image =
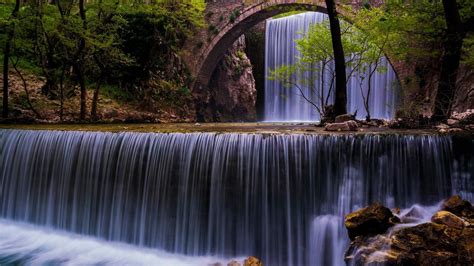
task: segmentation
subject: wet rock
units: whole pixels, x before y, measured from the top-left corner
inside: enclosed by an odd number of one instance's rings
[[[228,266],[240,266],[242,265],[238,262],[234,260],[234,261],[229,262],[227,265]]]
[[[383,235],[377,235],[372,237],[359,236],[352,242],[345,255],[345,260],[348,265],[366,265],[382,263],[386,265],[391,265],[390,262],[396,263],[396,256],[392,256],[390,253],[382,251],[386,245],[390,245],[390,240],[387,236]]]
[[[257,258],[252,256],[248,257],[244,262],[244,266],[263,266],[262,262]]]
[[[328,131],[357,131],[358,127],[358,126],[357,122],[350,120],[352,121],[348,121],[341,123],[330,123],[325,126],[325,130]]]
[[[401,223],[412,223],[420,221],[422,218],[423,220],[423,211],[421,206],[416,205],[412,207],[411,207],[408,212],[404,213],[403,215],[399,216],[401,220]]]
[[[416,116],[406,116],[405,114],[399,113],[395,116],[399,117],[395,120],[391,120],[393,121],[388,122],[388,127],[394,129],[415,129],[431,127],[432,125],[430,119],[422,115]]]
[[[447,123],[449,126],[454,126],[458,124],[458,121],[454,119],[449,119],[448,118]]]
[[[411,226],[400,224],[392,228],[386,233],[379,234],[374,236],[370,233],[359,235],[352,241],[350,246],[346,253],[345,258],[346,262],[355,265],[468,265],[474,265],[474,224],[460,216],[463,215],[470,217],[472,214],[472,206],[469,202],[462,200],[459,196],[455,196],[443,202],[442,210],[433,215],[432,222],[419,224],[415,226]],[[414,207],[411,211],[415,210],[413,215],[418,216]]]
[[[345,218],[345,225],[348,231],[349,237],[352,241],[358,236],[370,236],[385,233],[388,228],[392,227],[395,223],[399,222],[398,217],[394,216],[392,212],[387,208],[380,204],[376,203],[347,215]]]
[[[455,245],[461,234],[461,230],[446,230],[449,228],[445,225],[434,223],[426,223],[411,227],[407,227],[400,229],[393,234],[391,238],[391,242],[393,247],[399,250],[414,253],[411,251],[423,249],[433,251],[447,251],[451,252],[456,250]]]
[[[393,212],[391,213],[398,215],[400,214],[401,210],[400,208],[394,208],[390,210]]]
[[[434,127],[437,129],[440,130],[445,129],[449,129],[450,127],[449,125],[441,123],[442,124],[440,124]]]
[[[474,109],[469,109],[464,112],[459,113],[454,111],[450,118],[452,120],[458,121],[457,122],[458,124],[463,125],[474,124]]]
[[[466,221],[450,212],[446,211],[439,211],[431,218],[432,222],[445,225],[451,228],[460,229],[464,227],[470,225]]]
[[[355,117],[353,115],[349,114],[345,114],[337,116],[336,115],[335,122],[336,123],[341,123],[353,120],[355,120]]]
[[[474,208],[470,202],[464,200],[458,195],[457,195],[450,198],[444,202],[442,206],[442,210],[450,212],[462,218],[467,219],[472,223],[474,218]]]
[[[447,130],[447,133],[459,133],[465,131],[461,128],[451,128]]]

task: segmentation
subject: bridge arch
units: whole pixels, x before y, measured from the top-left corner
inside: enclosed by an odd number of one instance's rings
[[[274,16],[292,11],[309,11],[327,13],[325,2],[324,0],[272,0],[270,1],[262,1],[246,6],[235,20],[229,21],[219,28],[219,33],[204,47],[202,51],[195,60],[196,64],[193,67],[196,78],[193,87],[198,90],[202,88],[206,88],[217,65],[223,57],[228,49],[233,43],[249,29],[262,22]],[[346,16],[343,9],[338,8],[338,12],[343,16]]]

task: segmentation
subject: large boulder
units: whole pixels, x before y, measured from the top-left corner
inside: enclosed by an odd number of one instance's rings
[[[445,201],[442,207],[443,210],[438,211],[432,218],[432,222],[424,223],[413,226],[409,224],[400,224],[394,227],[387,233],[382,233],[374,236],[372,232],[358,235],[352,242],[345,255],[345,259],[348,264],[355,265],[451,265],[474,265],[474,224],[465,219],[471,215],[472,207],[470,203],[462,200],[458,195]],[[457,215],[468,215],[463,218]],[[379,205],[377,209],[383,209]]]
[[[460,229],[448,226],[444,224],[432,223],[426,223],[411,227],[405,227],[394,233],[391,239],[391,245],[390,249],[398,252],[398,263],[405,265],[473,265],[474,261],[474,252],[473,247],[474,239],[473,228],[468,227]]]
[[[442,209],[442,210],[450,212],[460,217],[465,219],[472,220],[474,219],[474,208],[470,202],[464,200],[458,195],[457,195],[450,198],[443,202]]]
[[[457,216],[450,212],[446,211],[439,211],[432,217],[431,221],[434,223],[445,225],[451,228],[458,229],[460,230],[469,225],[470,224],[463,219]]]
[[[352,241],[358,236],[371,236],[385,233],[388,229],[394,225],[399,222],[399,219],[387,208],[378,203],[375,203],[365,208],[361,209],[349,214],[345,218],[345,225],[348,231],[349,237]]]

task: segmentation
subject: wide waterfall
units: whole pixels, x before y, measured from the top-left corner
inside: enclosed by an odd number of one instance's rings
[[[0,130],[0,238],[7,236],[15,239],[32,235],[17,225],[28,224],[94,239],[122,243],[144,249],[190,256],[238,257],[252,255],[259,257],[268,265],[341,265],[348,239],[342,224],[343,215],[376,200],[390,207],[406,207],[415,203],[433,204],[456,192],[473,201],[474,140],[446,136],[414,135],[315,135],[190,133],[186,134],[118,133]],[[20,243],[1,240],[0,262],[7,252],[18,252]],[[62,235],[49,242],[42,238],[47,248],[64,248]],[[39,252],[38,242],[21,241],[30,249]],[[78,240],[74,250],[81,253],[83,240]],[[104,256],[115,257],[121,251],[104,252]],[[58,254],[50,250],[43,262]],[[35,233],[40,236],[54,238],[48,233]],[[33,259],[34,255],[27,254],[25,260]],[[17,254],[7,258],[15,261]],[[9,230],[17,230],[24,233],[13,233]]]
[[[283,65],[290,65],[295,63],[299,54],[294,40],[302,38],[307,31],[311,24],[320,23],[328,17],[324,13],[308,12],[282,18],[268,20],[266,24],[265,91],[264,120],[272,122],[283,121],[320,121],[320,116],[316,109],[302,97],[300,92],[295,88],[287,88],[277,81],[268,79],[270,71]],[[371,82],[373,88],[369,98],[369,108],[372,118],[385,119],[392,119],[395,113],[399,84],[395,73],[387,59],[382,58],[380,66],[388,70],[384,72],[376,72]],[[361,80],[362,73],[356,71],[347,82],[348,110],[351,114],[357,111],[357,116],[362,119],[366,117],[366,112],[362,95],[367,95],[368,86],[367,79]],[[308,83],[300,84],[304,94],[313,102],[318,103],[317,96],[321,90],[320,77],[325,74],[325,82],[323,90],[326,95],[329,90],[332,75],[328,69],[323,73],[313,73],[316,89],[312,90]],[[294,77],[296,83],[296,78],[312,73],[297,73]],[[332,92],[329,98],[333,102]],[[361,83],[364,94],[360,91]],[[346,72],[350,74],[350,69]]]

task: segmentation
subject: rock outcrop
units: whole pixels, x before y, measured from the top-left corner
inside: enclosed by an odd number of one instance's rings
[[[216,68],[209,85],[208,89],[203,91],[198,97],[198,120],[209,122],[248,122],[256,120],[256,99],[257,93],[251,64],[245,53],[245,37],[241,36],[232,46]]]
[[[399,219],[387,208],[378,203],[376,203],[364,208],[350,214],[345,217],[345,225],[348,231],[349,237],[352,241],[358,236],[371,236],[384,233],[391,227],[395,224],[399,222]]]
[[[441,210],[434,214],[429,222],[416,225],[404,224],[395,225],[386,218],[391,216],[383,206],[369,207],[348,215],[346,219],[346,225],[352,241],[345,258],[346,262],[351,265],[474,265],[474,224],[472,218],[474,214],[473,207],[469,202],[463,200],[458,196],[454,196],[443,203]],[[358,234],[354,234],[354,222],[347,223],[348,219],[352,220],[356,218],[360,220],[371,220],[376,221],[379,228],[389,228],[388,232],[375,235],[373,230],[363,234],[361,229]],[[381,211],[373,211],[377,209]]]
[[[474,223],[474,207],[470,202],[463,200],[460,196],[456,195],[447,200],[443,203],[442,210],[444,210],[458,216],[463,218],[466,219],[472,223]]]
[[[474,109],[469,109],[464,112],[460,113],[454,111],[450,118],[446,121],[446,124],[440,124],[436,126],[437,130],[442,133],[446,133],[461,132],[465,130],[472,131],[474,131]]]

